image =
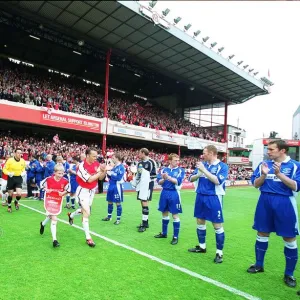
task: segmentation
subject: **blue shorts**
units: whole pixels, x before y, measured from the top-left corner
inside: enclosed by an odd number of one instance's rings
[[[77,189],[78,185],[77,181],[70,181],[71,191],[70,193],[73,194],[75,194]]]
[[[118,203],[123,202],[123,189],[121,183],[120,185],[114,186],[109,186],[107,191],[106,200],[106,201],[111,202]]]
[[[280,195],[269,193],[261,193],[257,205],[254,220],[253,230],[254,229],[258,231],[267,233],[274,232],[279,236],[290,238],[292,238],[299,234],[298,221],[298,216],[296,200],[294,197]]]
[[[222,208],[223,196],[219,195],[205,195],[197,193],[194,210],[194,217],[199,219],[203,219],[209,221],[213,223],[224,223]]]
[[[158,210],[162,212],[169,212],[173,214],[183,213],[182,212],[181,201],[179,191],[175,190],[162,190],[160,197],[159,203]]]
[[[36,184],[38,188],[40,188],[40,184],[42,180],[37,180],[36,178]]]

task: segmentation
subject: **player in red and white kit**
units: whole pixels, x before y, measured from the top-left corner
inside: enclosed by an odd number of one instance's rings
[[[89,218],[91,210],[91,207],[95,193],[99,178],[102,181],[106,175],[106,171],[111,169],[110,167],[100,164],[97,160],[97,150],[92,148],[86,150],[86,159],[80,163],[78,167],[76,180],[77,180],[79,186],[78,186],[76,191],[76,195],[78,202],[82,207],[72,213],[68,213],[70,226],[73,224],[73,220],[75,216],[82,215],[82,223],[84,231],[86,236],[86,240],[87,244],[91,247],[95,247],[95,244],[90,235],[89,228]]]
[[[60,245],[58,241],[56,236],[57,226],[57,216],[61,213],[63,198],[66,194],[70,192],[70,187],[69,182],[64,176],[65,168],[61,165],[56,165],[54,168],[54,174],[51,176],[46,178],[41,182],[40,186],[45,190],[44,201],[44,205],[46,212],[46,219],[40,223],[40,234],[42,235],[44,232],[45,226],[51,218],[51,230],[53,241],[53,247],[59,247]]]
[[[8,197],[7,189],[7,185],[8,175],[4,174],[3,171],[2,172],[1,185],[1,192],[0,190],[2,197],[2,206],[6,206],[7,204],[7,195]],[[3,160],[0,166],[1,170],[4,168],[5,163],[10,157],[8,154],[6,157],[6,160]]]

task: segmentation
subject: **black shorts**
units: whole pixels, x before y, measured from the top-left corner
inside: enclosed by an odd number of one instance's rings
[[[148,198],[147,201],[149,201],[153,200],[152,199],[152,195],[154,187],[154,181],[151,181],[149,184]],[[147,200],[143,200],[139,198],[139,191],[137,194],[137,200],[144,201],[145,201]]]
[[[23,181],[22,176],[15,176],[11,177],[8,177],[7,186],[7,190],[14,190],[18,188],[22,189],[22,185]]]

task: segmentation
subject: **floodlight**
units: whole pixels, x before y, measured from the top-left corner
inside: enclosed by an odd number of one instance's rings
[[[224,49],[224,47],[222,47],[218,49],[218,52],[222,52]]]
[[[189,24],[184,26],[185,31],[188,31],[192,25],[189,23]]]
[[[198,36],[201,32],[200,30],[196,30],[198,31],[194,32],[194,38]]]
[[[255,72],[254,75],[255,76],[260,72]]]
[[[248,72],[250,73],[255,69],[252,68],[251,70],[250,68]]]
[[[154,8],[157,2],[158,1],[150,1],[149,6],[152,8]]]
[[[233,54],[229,56],[228,59],[230,60],[236,55]]]
[[[203,42],[204,42],[208,41],[209,37],[207,36],[201,40],[203,40]]]
[[[79,40],[78,43],[79,46],[84,46],[85,42],[83,40]]]
[[[164,17],[165,15],[165,17],[169,14],[170,10],[171,9],[166,8],[168,9],[165,9],[162,13]]]
[[[179,17],[176,17],[178,18],[174,19],[174,24],[178,24],[181,20],[183,18]]]
[[[245,69],[250,65],[244,65],[243,68]]]
[[[215,43],[211,43],[211,48],[215,47],[217,44],[217,42],[213,42]]]
[[[269,78],[263,77],[261,79],[262,83],[263,82],[269,86],[271,86],[275,84],[268,79]]]
[[[244,61],[239,61],[237,64],[238,66],[242,64],[243,62]]]

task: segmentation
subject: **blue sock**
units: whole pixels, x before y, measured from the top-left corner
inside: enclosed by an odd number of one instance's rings
[[[44,199],[44,195],[45,191],[44,190],[40,190],[40,199]]]
[[[108,204],[108,218],[111,218],[113,210],[113,204]]]
[[[71,201],[72,207],[75,207],[75,198],[71,198]]]
[[[256,258],[256,262],[255,265],[261,267],[265,266],[264,265],[264,260],[265,254],[268,248],[268,241],[269,237],[265,237],[259,236],[257,235],[255,247]]]
[[[286,260],[285,276],[286,275],[293,276],[294,271],[297,263],[298,257],[298,255],[297,242],[295,241],[291,242],[285,242],[284,252]]]
[[[206,249],[206,225],[197,225],[197,231],[198,241],[201,248]]]
[[[165,216],[167,217],[163,217],[162,220],[162,234],[167,235],[168,229],[169,220],[170,220],[169,216]]]
[[[221,228],[219,228],[215,229],[216,239],[216,246],[217,250],[221,250],[222,251],[224,247],[225,236],[224,229],[222,226]]]
[[[120,220],[121,219],[122,211],[122,205],[121,204],[117,206],[117,220]]]
[[[173,222],[173,238],[179,239],[178,238],[180,227],[180,219],[178,218],[176,219],[174,219]]]
[[[67,195],[66,198],[66,203],[69,204],[70,200],[70,195]]]

